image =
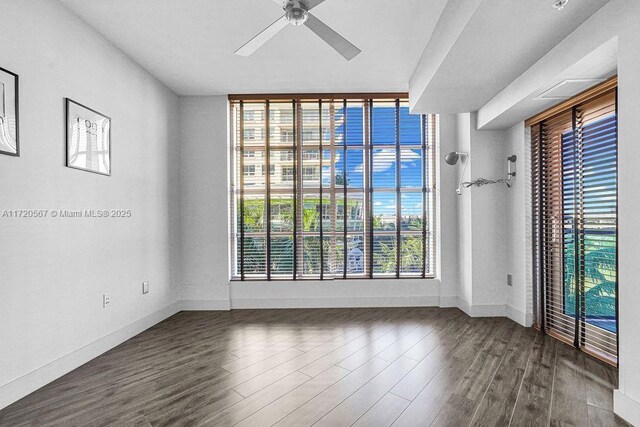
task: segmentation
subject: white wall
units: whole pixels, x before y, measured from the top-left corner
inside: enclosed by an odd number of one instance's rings
[[[161,319],[175,310],[171,307],[178,297],[179,264],[175,255],[179,249],[177,214],[178,98],[56,1],[42,0],[1,0],[0,5],[0,65],[20,75],[20,114],[21,158],[0,155],[0,211],[11,209],[131,209],[132,218],[87,219],[16,219],[0,218],[0,408]],[[65,168],[64,97],[69,97],[112,117],[112,177]],[[111,308],[102,309],[102,292],[111,294]],[[142,281],[150,281],[151,293],[142,296]]]
[[[459,279],[459,297],[465,306],[469,306],[472,304],[473,282],[472,274],[473,270],[472,247],[472,215],[471,192],[463,189],[460,195],[456,195],[457,209],[457,213],[456,218],[458,231],[457,254],[460,266]],[[461,113],[456,115],[456,132],[457,142],[455,151],[470,154],[471,148],[471,113]],[[465,182],[470,180],[471,174],[470,157],[461,157],[457,165],[453,166],[448,166],[456,173],[456,189],[459,181]]]
[[[413,279],[385,279],[363,280],[352,280],[317,281],[307,280],[303,281],[237,282],[231,283],[231,308],[283,308],[292,307],[301,308],[324,307],[392,307],[435,306],[439,305],[439,288],[437,280]]]
[[[505,305],[507,244],[506,215],[506,201],[511,190],[500,184],[494,184],[466,189],[471,194],[473,239],[472,244],[473,305],[478,307]],[[506,177],[506,134],[502,131],[480,131],[476,130],[477,114],[471,113],[471,145],[470,174],[471,180],[482,178],[493,180]]]
[[[436,240],[438,249],[436,253],[438,277],[440,281],[440,306],[457,306],[457,297],[460,292],[460,279],[463,269],[459,261],[458,241],[459,233],[457,218],[458,206],[458,197],[455,193],[459,171],[445,163],[444,156],[451,151],[456,151],[457,139],[457,120],[454,114],[440,114],[439,119],[439,136],[440,144],[436,154],[438,171],[437,201],[438,211],[436,229],[437,235]]]
[[[230,308],[229,295],[229,271],[228,250],[229,246],[228,223],[228,209],[229,195],[227,158],[229,143],[227,132],[228,103],[226,96],[211,96],[207,97],[180,97],[180,230],[182,245],[181,257],[182,267],[182,296],[189,309],[226,309]]]
[[[615,48],[613,44],[624,21],[633,20],[632,15],[624,14],[627,7],[623,3],[629,0],[614,0],[606,4],[527,70],[512,82],[478,111],[479,128],[504,128],[511,126],[553,106],[553,100],[542,101],[533,99],[541,93],[566,79],[606,77],[610,75],[610,67],[615,64]]]
[[[512,275],[512,287],[507,288],[507,304],[513,312],[511,317],[520,318],[519,322],[528,326],[533,322],[532,308],[531,245],[531,234],[530,151],[529,138],[526,134],[524,123],[522,122],[515,125],[506,131],[508,155],[517,155],[516,167],[516,177],[512,181],[512,187],[508,193],[505,207],[507,243],[505,256],[507,263],[506,272]]]
[[[229,242],[228,227],[228,152],[229,142],[227,132],[228,106],[226,97],[214,97],[182,97],[180,103],[181,132],[180,165],[182,272],[182,297],[187,308],[200,309],[298,307],[387,306],[437,305],[441,303],[447,306],[447,297],[456,296],[457,282],[457,268],[456,249],[457,224],[448,221],[443,225],[444,237],[438,236],[437,243],[442,245],[438,260],[439,268],[437,280],[386,279],[366,280],[307,281],[229,282],[228,249]],[[454,170],[437,166],[442,188],[437,196],[441,217],[451,218],[455,216]],[[451,151],[455,145],[454,116],[443,116],[440,121],[442,153]]]
[[[638,77],[640,73],[640,3],[635,0],[617,1],[626,18],[624,24],[620,26],[618,68],[619,85],[618,100],[619,124],[619,178],[618,182],[619,222],[619,335],[619,390],[614,396],[614,410],[628,421],[636,425],[640,425],[640,337],[637,330],[640,323],[640,287],[638,283],[638,261],[640,257],[640,224],[638,220],[640,209],[640,199],[637,185],[640,181],[640,168],[638,164],[640,157],[639,137],[640,133],[640,81]]]
[[[457,205],[457,223],[458,233],[457,256],[460,265],[459,276],[459,291],[460,307],[469,314],[474,316],[493,315],[505,315],[525,325],[524,316],[518,316],[518,311],[506,296],[509,292],[505,275],[510,272],[509,259],[509,241],[507,204],[514,191],[498,184],[479,187],[463,188],[461,195],[456,197]],[[469,153],[467,168],[463,181],[471,181],[481,178],[493,180],[506,177],[506,157],[511,154],[508,134],[503,131],[481,131],[476,128],[477,113],[461,113],[456,115],[457,151]],[[455,170],[458,179],[465,164],[459,163],[454,167],[448,166]]]

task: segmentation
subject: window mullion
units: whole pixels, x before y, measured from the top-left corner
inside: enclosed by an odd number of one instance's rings
[[[301,157],[301,150],[299,146],[301,140],[300,135],[301,130],[300,121],[300,103],[293,99],[292,104],[293,148],[293,167],[294,171],[293,186],[293,267],[292,276],[294,280],[298,278],[298,271],[305,271],[299,268],[298,263],[303,261],[303,256],[302,252],[303,246],[300,241],[299,234],[301,235],[302,227],[299,227],[299,221],[302,221],[303,215],[299,211],[304,205],[304,201],[302,195],[302,181],[300,180],[302,168]]]
[[[400,189],[401,185],[401,161],[400,138],[400,132],[399,130],[400,122],[399,118],[400,106],[399,98],[395,100],[395,128],[396,162],[396,278],[400,278],[401,260],[401,193]]]
[[[343,112],[342,116],[343,122],[343,136],[342,140],[343,146],[343,219],[343,279],[347,279],[347,266],[348,256],[347,249],[348,245],[347,236],[347,229],[348,225],[347,216],[348,205],[347,194],[347,100],[343,99]]]
[[[239,163],[239,169],[238,174],[240,178],[239,193],[240,191],[240,210],[239,208],[240,216],[240,274],[241,280],[245,280],[244,255],[244,228],[245,230],[244,221],[244,106],[242,101],[240,101],[239,114],[240,114],[239,127],[239,144],[240,150]]]
[[[427,255],[426,246],[427,248],[427,203],[429,202],[427,189],[430,184],[428,170],[430,171],[430,164],[427,163],[427,144],[426,146],[428,131],[428,127],[427,116],[421,116],[421,131],[422,169],[422,193],[423,197],[422,222],[422,278],[426,277]]]
[[[369,211],[370,219],[370,243],[369,250],[370,274],[370,278],[373,278],[374,272],[374,224],[373,199],[374,185],[373,174],[374,166],[373,162],[374,156],[373,143],[374,145],[373,136],[373,100],[369,100],[369,116],[370,120],[369,123],[370,145],[369,167],[370,179],[370,198],[371,202]]]
[[[335,171],[336,173],[335,164],[336,160],[335,151],[335,106],[333,101],[332,101],[329,108],[330,122],[330,183],[331,191],[330,195],[331,229],[331,251],[330,255],[331,269],[332,276],[336,274],[336,254],[337,242],[336,238],[337,230],[337,213]]]
[[[322,100],[318,100],[319,126],[319,172],[320,176],[319,187],[319,227],[320,271],[320,280],[324,280],[324,223],[323,219],[324,215],[323,204],[323,133],[322,110]]]
[[[371,149],[370,108],[370,100],[363,100],[363,113],[364,117],[363,126],[363,141],[364,151],[363,155],[364,185],[364,216],[363,220],[364,226],[363,253],[365,268],[364,272],[370,277],[372,277],[372,257],[371,259],[373,237],[372,206],[372,196],[371,157],[372,153]]]
[[[270,193],[271,189],[270,158],[271,151],[270,150],[270,105],[268,99],[265,104],[265,136],[264,134],[265,142],[265,163],[266,171],[265,176],[266,196],[265,194],[266,214],[266,264],[267,280],[271,280],[271,200]]]
[[[619,193],[618,186],[618,158],[619,160],[618,137],[618,88],[616,87],[615,92],[614,109],[616,117],[615,137],[616,145],[616,188],[615,193],[616,205],[615,216],[616,220],[615,235],[616,246],[615,283],[615,305],[616,339],[616,349],[619,349],[619,297],[619,252],[619,238],[618,215],[619,211],[618,198]]]

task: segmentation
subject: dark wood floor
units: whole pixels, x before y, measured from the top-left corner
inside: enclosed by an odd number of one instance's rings
[[[462,426],[553,425],[600,426],[627,425],[612,413],[612,391],[617,382],[614,370],[565,345],[504,318],[469,318],[457,309],[420,308],[410,309],[249,310],[225,312],[181,312],[1,411],[0,425],[121,426],[201,425],[280,426]]]

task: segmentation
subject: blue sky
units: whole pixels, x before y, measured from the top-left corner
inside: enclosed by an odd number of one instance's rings
[[[582,159],[583,173],[582,182],[584,199],[586,246],[597,246],[599,239],[607,240],[614,236],[617,204],[617,136],[616,131],[617,119],[616,115],[609,115],[585,125],[582,130]],[[563,133],[562,140],[563,146],[562,150],[564,218],[565,225],[572,225],[574,198],[574,175],[575,163],[573,130]],[[588,296],[586,300],[587,322],[615,333],[617,325],[612,320],[616,315],[614,303],[609,306],[609,312],[603,315],[601,311],[594,313],[590,303],[594,297]],[[599,257],[585,260],[587,271],[599,270],[604,274],[613,275],[615,271],[614,261]],[[572,316],[575,310],[574,301],[568,297],[565,301],[565,313]],[[565,250],[574,243],[572,230],[566,230],[565,235]],[[587,272],[586,284],[601,282],[599,278],[591,278]],[[566,281],[565,292],[570,295],[569,287],[574,283]],[[607,228],[602,222],[605,218],[610,221]],[[573,252],[565,252],[565,256],[574,257]]]
[[[395,145],[396,140],[395,127],[395,107],[374,105],[372,120],[373,164],[373,177],[374,193],[376,188],[395,188],[397,167]],[[418,189],[422,187],[422,157],[420,149],[401,148],[401,186]],[[347,149],[346,161],[343,152],[336,152],[336,173],[344,172],[345,164],[349,188],[363,188],[363,150]],[[400,106],[400,145],[421,145],[421,116],[409,114],[409,108]],[[346,129],[346,147],[363,146],[363,107],[350,107],[346,109],[347,114]],[[374,215],[393,215],[396,209],[396,195],[392,193],[379,193],[374,195]],[[402,200],[403,208],[403,215],[419,215],[422,210],[422,193],[414,194],[403,194]],[[337,140],[341,141],[345,132],[344,126],[336,128]],[[323,185],[329,184],[328,167],[323,175]],[[338,110],[335,115],[340,119],[344,111]],[[328,150],[324,154],[326,160],[330,155]]]

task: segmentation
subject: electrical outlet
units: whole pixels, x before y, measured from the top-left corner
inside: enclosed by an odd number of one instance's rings
[[[512,277],[512,275],[511,274],[507,274],[507,285],[509,286],[513,286]]]
[[[142,283],[142,293],[145,294],[149,293],[149,283],[150,282],[146,281]]]
[[[102,300],[103,304],[103,308],[108,308],[110,305],[110,294],[105,293],[104,295],[103,293]]]

